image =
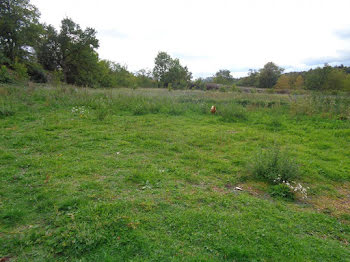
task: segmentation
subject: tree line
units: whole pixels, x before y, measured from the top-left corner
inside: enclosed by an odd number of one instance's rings
[[[144,86],[151,87],[156,85],[151,72],[144,70],[140,70],[135,73],[131,73],[126,66],[107,60],[100,59],[97,52],[99,45],[99,41],[96,36],[96,31],[92,28],[82,28],[70,18],[64,18],[61,22],[60,30],[56,30],[53,26],[39,23],[40,13],[38,9],[27,0],[0,0],[0,82],[12,82],[16,80],[29,80],[41,83],[49,82],[63,82],[80,86],[97,87],[114,87],[123,86],[127,87],[138,86]]]
[[[40,14],[39,10],[27,0],[0,0],[0,82],[9,82],[27,80],[42,83],[50,82],[55,83],[63,82],[79,86],[98,87],[166,87],[170,89],[201,89],[205,90],[232,87],[236,85],[264,88],[289,89],[299,89],[304,88],[314,90],[350,90],[350,68],[342,66],[338,67],[331,67],[327,64],[322,68],[313,69],[306,72],[288,73],[283,74],[284,69],[271,62],[267,63],[264,67],[259,70],[250,69],[247,77],[233,78],[230,71],[226,69],[220,70],[211,77],[205,79],[201,78],[192,81],[192,74],[187,67],[182,65],[178,58],[173,58],[165,52],[159,52],[155,58],[153,70],[142,69],[134,73],[130,72],[126,66],[115,62],[99,58],[97,51],[99,47],[99,41],[96,36],[96,31],[92,28],[82,28],[70,18],[62,19],[59,31],[51,25],[39,23]]]
[[[343,65],[333,67],[327,64],[322,67],[318,67],[307,71],[286,73],[282,74],[283,70],[270,62],[261,69],[259,70],[254,70],[250,69],[247,77],[239,79],[236,83],[243,86],[250,86],[264,88],[272,88],[284,90],[290,90],[305,89],[312,90],[335,91],[350,91],[350,68]]]

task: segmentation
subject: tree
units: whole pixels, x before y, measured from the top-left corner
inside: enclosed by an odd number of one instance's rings
[[[159,86],[166,87],[170,84],[175,88],[182,88],[189,84],[192,77],[192,75],[189,71],[187,67],[183,67],[180,63],[179,59],[173,59],[165,52],[159,52],[155,59],[155,65],[153,70],[153,74],[155,78],[158,82]]]
[[[231,72],[228,70],[220,70],[214,75],[213,82],[219,84],[232,84],[234,80],[235,79],[231,76]]]
[[[274,87],[274,88],[279,89],[291,89],[291,80],[289,76],[285,75],[281,75],[278,79],[278,80],[275,86]]]
[[[257,87],[259,83],[259,72],[257,70],[253,69],[249,69],[248,74],[248,76],[246,77],[241,78],[237,83],[239,85],[244,86]]]
[[[42,27],[44,28],[43,32],[40,37],[37,49],[37,55],[38,61],[46,70],[53,71],[58,69],[60,64],[60,48],[58,40],[58,34],[54,27],[50,25],[46,26]]]
[[[137,84],[138,86],[143,87],[154,87],[156,86],[156,82],[155,81],[152,77],[152,73],[150,70],[142,69],[138,71],[137,71],[135,75],[136,76]]]
[[[305,80],[305,84],[306,88],[312,90],[316,90],[327,89],[326,84],[328,77],[328,76],[332,70],[332,66],[331,68],[328,64],[324,64],[326,65],[322,68],[319,67],[315,69],[311,69],[306,73]]]
[[[304,77],[303,79],[302,75],[298,75],[298,76],[295,81],[294,83],[294,87],[297,89],[303,88],[304,86]]]
[[[326,81],[323,86],[323,89],[326,90],[345,90],[348,88],[347,83],[347,74],[341,69],[332,68],[330,72],[328,73]]]
[[[96,50],[99,46],[98,40],[96,37],[96,30],[89,28],[82,30],[80,26],[70,19],[66,18],[61,21],[61,29],[57,38],[58,54],[58,62],[63,71],[65,82],[73,84],[92,86],[96,83],[96,76],[98,72],[98,57]]]
[[[275,64],[272,62],[268,62],[270,63],[265,64],[264,68],[260,69],[259,72],[260,72],[259,77],[259,87],[262,88],[271,88],[276,84],[279,77],[284,70],[284,69],[279,67]]]
[[[159,52],[155,59],[155,65],[153,70],[153,74],[156,80],[164,83],[164,79],[165,75],[170,69],[172,65],[173,61],[171,57],[165,52]]]
[[[16,58],[20,60],[20,61],[26,58],[30,53],[30,47],[34,47],[41,27],[38,21],[40,14],[38,10],[35,6],[30,4],[29,0],[0,0],[0,51],[4,56],[8,58],[11,63],[14,63]]]
[[[126,65],[121,65],[118,63],[112,63],[112,71],[115,77],[117,86],[124,87],[133,87],[136,83],[136,79],[134,75],[129,71]]]

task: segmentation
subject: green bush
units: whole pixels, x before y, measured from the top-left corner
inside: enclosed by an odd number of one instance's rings
[[[274,185],[270,187],[269,192],[272,197],[283,199],[294,200],[295,198],[294,192],[293,192],[291,188],[290,188],[285,184],[277,184],[279,185]]]
[[[206,85],[204,81],[202,81],[204,80],[200,78],[196,80],[191,83],[191,89],[207,90],[206,89]]]
[[[220,92],[226,92],[227,91],[227,87],[225,86],[221,86],[219,89]]]
[[[21,81],[25,81],[28,80],[28,74],[27,69],[25,65],[21,63],[15,62],[13,65],[13,69],[15,73],[17,80]]]
[[[13,78],[10,74],[6,66],[4,66],[4,65],[0,67],[0,83],[9,83],[13,82]]]
[[[283,182],[291,181],[297,177],[299,173],[299,168],[297,163],[284,151],[282,151],[278,148],[274,147],[274,148],[264,151],[259,152],[253,159],[250,168],[252,174],[256,177],[267,181],[271,183],[276,184]]]
[[[59,86],[64,80],[64,76],[62,71],[60,70],[56,70],[52,72],[51,76],[51,80],[52,84],[56,85],[54,86]]]
[[[239,89],[238,89],[236,84],[232,84],[230,88],[231,91],[234,92],[238,92],[241,90]]]
[[[28,64],[27,65],[28,75],[30,76],[30,80],[39,83],[47,83],[48,79],[47,80],[47,75],[45,71],[41,65],[36,63],[30,63]]]

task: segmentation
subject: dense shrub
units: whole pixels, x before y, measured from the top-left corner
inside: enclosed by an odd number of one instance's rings
[[[267,181],[271,183],[277,184],[286,181],[291,181],[297,177],[299,173],[299,169],[297,164],[285,151],[281,151],[279,148],[275,147],[274,148],[264,151],[259,152],[253,159],[250,168],[252,174],[256,177]]]
[[[0,67],[0,83],[9,83],[13,82],[13,78],[10,74],[6,66],[4,66],[4,65]]]
[[[307,89],[314,90],[343,90],[347,91],[350,90],[350,75],[346,72],[345,68],[333,68],[326,64],[323,68],[318,68],[310,70],[306,73],[305,80],[305,85]]]
[[[15,73],[17,80],[22,81],[24,81],[28,79],[27,67],[24,64],[16,62],[13,65],[13,69]]]
[[[206,83],[202,80],[204,79],[199,78],[197,79],[190,84],[190,89],[193,89],[206,90]]]
[[[45,71],[41,65],[36,63],[28,63],[27,66],[28,74],[30,78],[31,81],[39,83],[45,83],[48,81],[46,72]]]

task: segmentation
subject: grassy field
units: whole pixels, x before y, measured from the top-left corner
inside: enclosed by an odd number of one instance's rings
[[[1,86],[0,94],[0,257],[9,257],[11,261],[350,261],[350,97],[314,94],[286,95],[259,93],[183,91],[144,89],[129,90],[125,89],[104,90],[78,89],[73,87],[17,86]],[[251,167],[271,148],[278,148],[299,165],[299,174],[293,179],[307,189],[307,199],[296,193],[294,200],[273,197],[271,183],[253,175]],[[216,105],[218,112],[214,115],[210,114],[210,105]]]

